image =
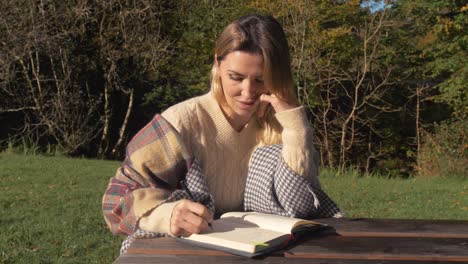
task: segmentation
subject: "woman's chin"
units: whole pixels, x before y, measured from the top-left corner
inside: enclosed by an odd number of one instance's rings
[[[235,109],[237,110],[236,113],[238,116],[239,117],[243,119],[250,119],[250,118],[255,111],[254,107],[253,109],[247,109],[249,110],[243,109]]]

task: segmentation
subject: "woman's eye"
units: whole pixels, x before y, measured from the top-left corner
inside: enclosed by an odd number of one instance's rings
[[[256,79],[256,82],[260,84],[263,84],[265,82],[261,79]]]
[[[229,77],[231,80],[238,81],[242,81],[243,78],[239,76],[231,75],[229,75]]]

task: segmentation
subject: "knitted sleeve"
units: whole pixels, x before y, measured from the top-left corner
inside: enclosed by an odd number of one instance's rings
[[[281,136],[283,145],[282,154],[285,162],[294,172],[310,180],[314,186],[320,187],[318,179],[318,154],[313,145],[313,131],[307,119],[304,107],[302,106],[296,108],[277,113],[275,115],[283,128]]]

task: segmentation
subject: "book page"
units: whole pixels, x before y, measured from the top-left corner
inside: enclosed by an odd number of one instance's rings
[[[253,253],[257,252],[269,247],[273,247],[279,245],[289,238],[289,234],[286,234],[279,232],[260,228],[257,224],[245,221],[237,217],[223,217],[223,218],[213,221],[212,226],[213,230],[208,229],[206,232],[199,234],[193,234],[186,239],[220,246]]]
[[[283,233],[290,233],[297,227],[301,225],[321,225],[320,223],[312,221],[282,216],[269,214],[265,214],[254,212],[230,212],[222,215],[221,218],[227,218],[225,217],[234,218],[239,218],[257,225],[262,228]]]

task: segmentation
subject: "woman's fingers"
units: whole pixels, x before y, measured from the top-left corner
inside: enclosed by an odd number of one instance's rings
[[[189,206],[188,207],[189,210],[195,214],[201,217],[207,221],[211,222],[212,220],[212,215],[211,213],[203,204],[195,202],[187,201]]]
[[[193,213],[189,213],[185,216],[184,221],[184,225],[183,229],[188,232],[191,233],[199,233],[203,231],[208,228],[208,221],[203,218]]]
[[[260,101],[263,103],[271,104],[273,108],[274,108],[276,112],[280,112],[294,108],[296,107],[293,105],[291,105],[287,102],[279,98],[275,95],[274,94],[270,95],[266,94],[262,94],[260,97]]]
[[[203,231],[208,228],[208,223],[212,221],[212,216],[210,212],[206,207],[199,203],[194,202],[187,200],[181,200],[174,208],[172,213],[171,222],[171,233],[176,236],[188,236],[194,233],[199,233]]]

